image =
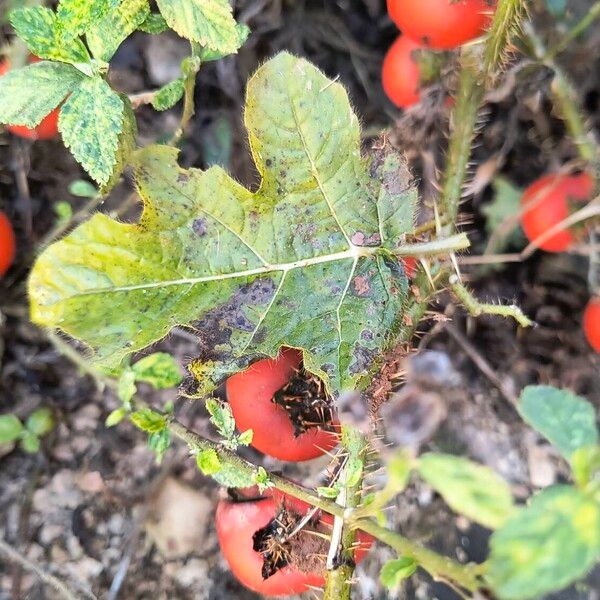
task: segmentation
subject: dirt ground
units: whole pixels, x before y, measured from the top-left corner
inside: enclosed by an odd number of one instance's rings
[[[103,421],[119,402],[49,343],[47,336],[29,322],[24,284],[36,250],[55,222],[54,203],[67,200],[76,212],[86,202],[69,194],[68,185],[83,174],[59,140],[32,144],[0,132],[0,206],[15,224],[19,240],[18,262],[0,284],[0,414],[11,411],[23,418],[39,405],[53,407],[59,423],[38,454],[28,455],[18,449],[0,448],[0,538],[32,562],[64,582],[82,598],[141,600],[219,600],[259,598],[241,587],[230,574],[217,546],[213,515],[220,492],[215,483],[201,476],[183,446],[175,445],[158,467],[142,433],[126,423],[107,430]],[[431,308],[436,317],[421,324],[414,347],[438,351],[451,359],[452,389],[443,394],[445,420],[428,428],[427,414],[415,408],[411,427],[428,432],[416,444],[460,453],[492,467],[510,482],[517,498],[524,499],[533,491],[567,477],[566,468],[554,451],[520,421],[510,402],[524,385],[540,382],[568,387],[591,400],[600,411],[600,356],[590,351],[581,332],[582,312],[588,298],[586,257],[537,253],[527,261],[494,268],[462,267],[478,295],[485,300],[516,300],[538,326],[526,332],[499,318],[470,319],[443,294]],[[427,202],[434,190],[432,175],[441,164],[447,115],[434,89],[425,106],[402,117],[386,100],[380,86],[380,65],[385,52],[397,34],[380,0],[237,0],[237,17],[251,27],[253,33],[238,55],[204,66],[199,76],[196,114],[182,145],[182,164],[201,167],[220,161],[245,185],[257,183],[241,122],[244,82],[262,60],[282,48],[307,57],[346,85],[365,130],[365,144],[388,128],[391,141],[406,150]],[[481,134],[474,152],[473,185],[464,206],[463,229],[470,234],[474,254],[481,253],[487,240],[485,210],[495,198],[490,182],[499,173],[517,187],[573,158],[575,153],[548,101],[549,77],[515,72],[481,112]],[[485,560],[488,532],[454,515],[424,486],[412,485],[389,516],[402,532],[461,560]],[[136,34],[122,46],[112,64],[112,82],[127,94],[155,88],[175,78],[187,45],[175,36]],[[600,27],[595,27],[563,57],[563,65],[575,82],[596,133],[600,124]],[[355,598],[455,599],[457,594],[419,573],[397,596],[390,596],[377,584],[377,570],[392,554],[379,546],[359,568]],[[0,559],[0,600],[56,598],[56,593],[30,571]],[[141,395],[158,406],[175,399],[178,417],[198,432],[213,436],[203,404],[178,399],[175,389],[160,393],[144,387]],[[176,129],[180,107],[160,114],[144,106],[137,111],[142,144]],[[318,482],[322,461],[300,466],[278,463],[247,450],[251,459],[310,484]],[[194,355],[195,339],[180,329],[158,345],[184,364]],[[584,584],[553,596],[562,600],[600,599],[600,573],[597,569]],[[125,181],[101,209],[134,220],[140,207],[123,205],[130,185]],[[531,9],[542,31],[549,27],[534,1]],[[590,2],[569,2],[576,15]],[[507,250],[523,248],[518,235]],[[6,25],[0,44],[9,39]]]

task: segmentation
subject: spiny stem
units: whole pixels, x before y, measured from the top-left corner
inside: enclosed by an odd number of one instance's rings
[[[471,315],[476,317],[485,314],[502,316],[515,319],[522,327],[529,327],[535,324],[522,311],[517,305],[499,305],[488,303],[482,303],[477,300],[459,280],[456,275],[452,275],[449,279],[450,286],[453,292],[464,305],[467,310]]]
[[[343,517],[335,517],[334,524],[334,532],[337,526],[342,528],[341,551],[336,548],[331,547],[340,559],[339,567],[327,572],[323,600],[350,600],[351,594],[351,586],[350,581],[354,572],[354,546],[356,539],[356,530],[345,525]],[[367,442],[363,435],[357,431],[345,426],[342,436],[342,440],[348,437],[352,439],[352,443],[347,445],[346,448],[350,455],[341,476],[341,481],[344,486],[338,497],[337,503],[347,508],[352,509],[359,505],[363,480],[362,475],[358,480],[348,485],[348,478],[351,472],[350,468],[353,463],[353,459],[362,461],[367,448]]]
[[[184,85],[184,103],[182,116],[178,128],[169,142],[169,145],[176,145],[182,137],[186,126],[194,115],[195,107],[194,98],[196,81],[196,77],[200,67],[200,62],[198,59],[194,60],[195,56],[190,58],[192,59],[188,62]]]
[[[451,581],[468,590],[476,590],[479,586],[473,566],[461,564],[427,549],[397,533],[387,530],[369,519],[353,520],[351,513],[347,515],[347,509],[330,500],[322,498],[313,492],[274,474],[269,474],[269,480],[277,489],[320,509],[329,514],[345,519],[353,528],[365,531],[402,554],[414,557],[424,569],[428,571],[434,578]],[[185,442],[193,452],[213,449],[217,454],[221,463],[233,467],[245,476],[254,477],[258,470],[256,466],[246,461],[233,452],[226,449],[218,443],[202,437],[175,420],[171,420],[168,427],[171,433]]]

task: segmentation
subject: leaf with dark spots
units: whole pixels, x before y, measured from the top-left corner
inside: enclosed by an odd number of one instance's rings
[[[255,193],[242,186],[217,165],[205,171],[179,168],[176,148],[155,145],[138,151],[133,158],[135,186],[145,205],[139,224],[124,224],[99,213],[43,252],[33,269],[29,284],[32,318],[41,325],[58,328],[84,342],[95,351],[95,358],[102,366],[115,367],[130,353],[138,351],[167,335],[175,325],[192,327],[199,337],[199,356],[189,368],[199,382],[199,393],[211,392],[225,377],[260,356],[275,356],[283,345],[303,348],[306,369],[322,377],[332,392],[360,388],[401,327],[408,296],[408,281],[394,252],[412,226],[415,192],[406,180],[404,162],[392,149],[378,150],[374,159],[362,158],[359,123],[342,86],[331,80],[309,63],[284,52],[263,65],[249,81],[244,118],[251,150],[261,181]]]

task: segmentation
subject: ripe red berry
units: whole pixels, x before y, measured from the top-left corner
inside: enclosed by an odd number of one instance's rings
[[[327,552],[328,542],[320,536],[329,534],[333,520],[331,516],[317,512],[303,529],[285,541],[286,534],[291,532],[299,521],[311,509],[308,504],[274,491],[272,496],[251,500],[246,498],[239,502],[224,499],[218,505],[216,515],[216,529],[221,550],[233,573],[240,582],[253,591],[268,596],[297,594],[307,591],[312,587],[324,586],[324,563],[318,555]],[[366,555],[373,541],[371,537],[359,531],[358,538],[359,543],[355,555],[355,561],[359,562]]]
[[[590,198],[594,188],[594,180],[587,172],[575,175],[552,174],[541,177],[526,189],[521,200],[521,205],[526,208],[522,214],[521,219],[522,226],[527,238],[532,242],[568,217],[570,213],[570,201],[582,201]],[[575,241],[573,233],[567,229],[558,232],[540,244],[540,248],[549,252],[562,252],[567,250]]]
[[[382,82],[384,90],[390,100],[400,108],[407,108],[419,102],[420,98],[419,88],[420,74],[419,66],[415,60],[414,52],[422,47],[405,36],[399,36],[388,51],[384,59],[382,69]]]
[[[583,327],[585,335],[590,345],[596,352],[600,353],[600,295],[590,300],[584,312],[583,319]]]
[[[57,136],[58,132],[58,127],[59,109],[57,108],[50,112],[41,122],[38,126],[32,129],[21,125],[6,125],[6,129],[19,137],[36,140],[48,140]],[[7,60],[0,62],[0,76],[4,75],[10,68],[10,65]],[[32,55],[29,60],[30,64],[42,60]]]
[[[406,276],[410,279],[413,279],[416,273],[418,263],[416,257],[404,257],[402,260]]]
[[[16,251],[16,241],[14,232],[11,224],[4,212],[0,211],[0,277],[4,275],[11,265],[14,259]]]
[[[307,374],[301,367],[302,351],[287,348],[283,350],[277,358],[259,360],[244,371],[231,376],[226,383],[227,395],[238,429],[242,431],[253,429],[253,446],[265,454],[287,461],[302,461],[318,457],[338,444],[337,425],[331,407],[331,400],[320,380]]]
[[[451,49],[479,36],[483,33],[489,24],[495,8],[495,0],[388,0],[387,4],[389,15],[404,35],[408,36],[423,46],[434,49]]]

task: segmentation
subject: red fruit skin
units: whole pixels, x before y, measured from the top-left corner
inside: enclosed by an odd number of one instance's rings
[[[58,126],[59,110],[57,107],[45,117],[38,126],[32,129],[21,125],[6,125],[6,129],[15,135],[22,138],[36,140],[47,140],[55,138],[58,134]],[[10,68],[8,61],[4,61],[0,63],[0,76],[4,75]],[[30,63],[35,63],[42,60],[32,55],[29,60]]]
[[[404,257],[402,260],[406,276],[410,279],[413,279],[416,273],[417,267],[417,259],[413,257]]]
[[[267,525],[277,512],[283,497],[288,506],[303,514],[311,508],[305,503],[279,493],[270,497],[255,501],[235,503],[225,499],[218,504],[216,515],[216,524],[217,534],[222,553],[229,565],[232,572],[240,582],[253,591],[268,596],[283,596],[305,592],[311,587],[320,587],[324,585],[324,576],[314,573],[304,573],[291,566],[285,567],[264,581],[261,573],[263,559],[260,553],[254,551],[252,537],[257,530]],[[360,545],[355,554],[355,559],[357,563],[365,556],[373,541],[369,535],[359,532]],[[323,515],[321,520],[329,524],[333,523],[330,515]]]
[[[595,182],[587,172],[575,175],[552,174],[541,177],[526,189],[521,199],[521,206],[531,206],[521,214],[521,223],[526,236],[530,241],[534,241],[546,232],[569,216],[569,201],[582,201],[590,198],[593,193]],[[558,232],[543,242],[539,248],[549,252],[562,252],[568,250],[575,240],[572,232],[566,229]]]
[[[392,45],[385,56],[382,67],[382,84],[385,92],[389,99],[397,106],[405,109],[419,102],[420,98],[419,86],[420,76],[419,65],[414,61],[413,51],[423,48],[406,36],[399,36]]]
[[[277,358],[260,360],[252,365],[246,370],[231,376],[226,383],[227,397],[239,431],[253,430],[252,446],[265,454],[281,460],[296,462],[315,458],[334,448],[339,441],[336,433],[317,428],[313,428],[295,438],[293,424],[284,408],[272,402],[273,395],[287,383],[302,362],[302,351],[288,348],[282,351]]]
[[[434,49],[450,49],[455,48],[483,34],[490,23],[495,7],[495,1],[489,0],[387,0],[388,13],[401,32],[423,46]]]
[[[584,312],[583,319],[583,327],[585,335],[589,343],[596,353],[600,353],[600,297],[595,297],[590,300]]]
[[[0,277],[2,277],[7,271],[11,265],[16,255],[16,240],[13,228],[8,218],[4,212],[0,211]]]

